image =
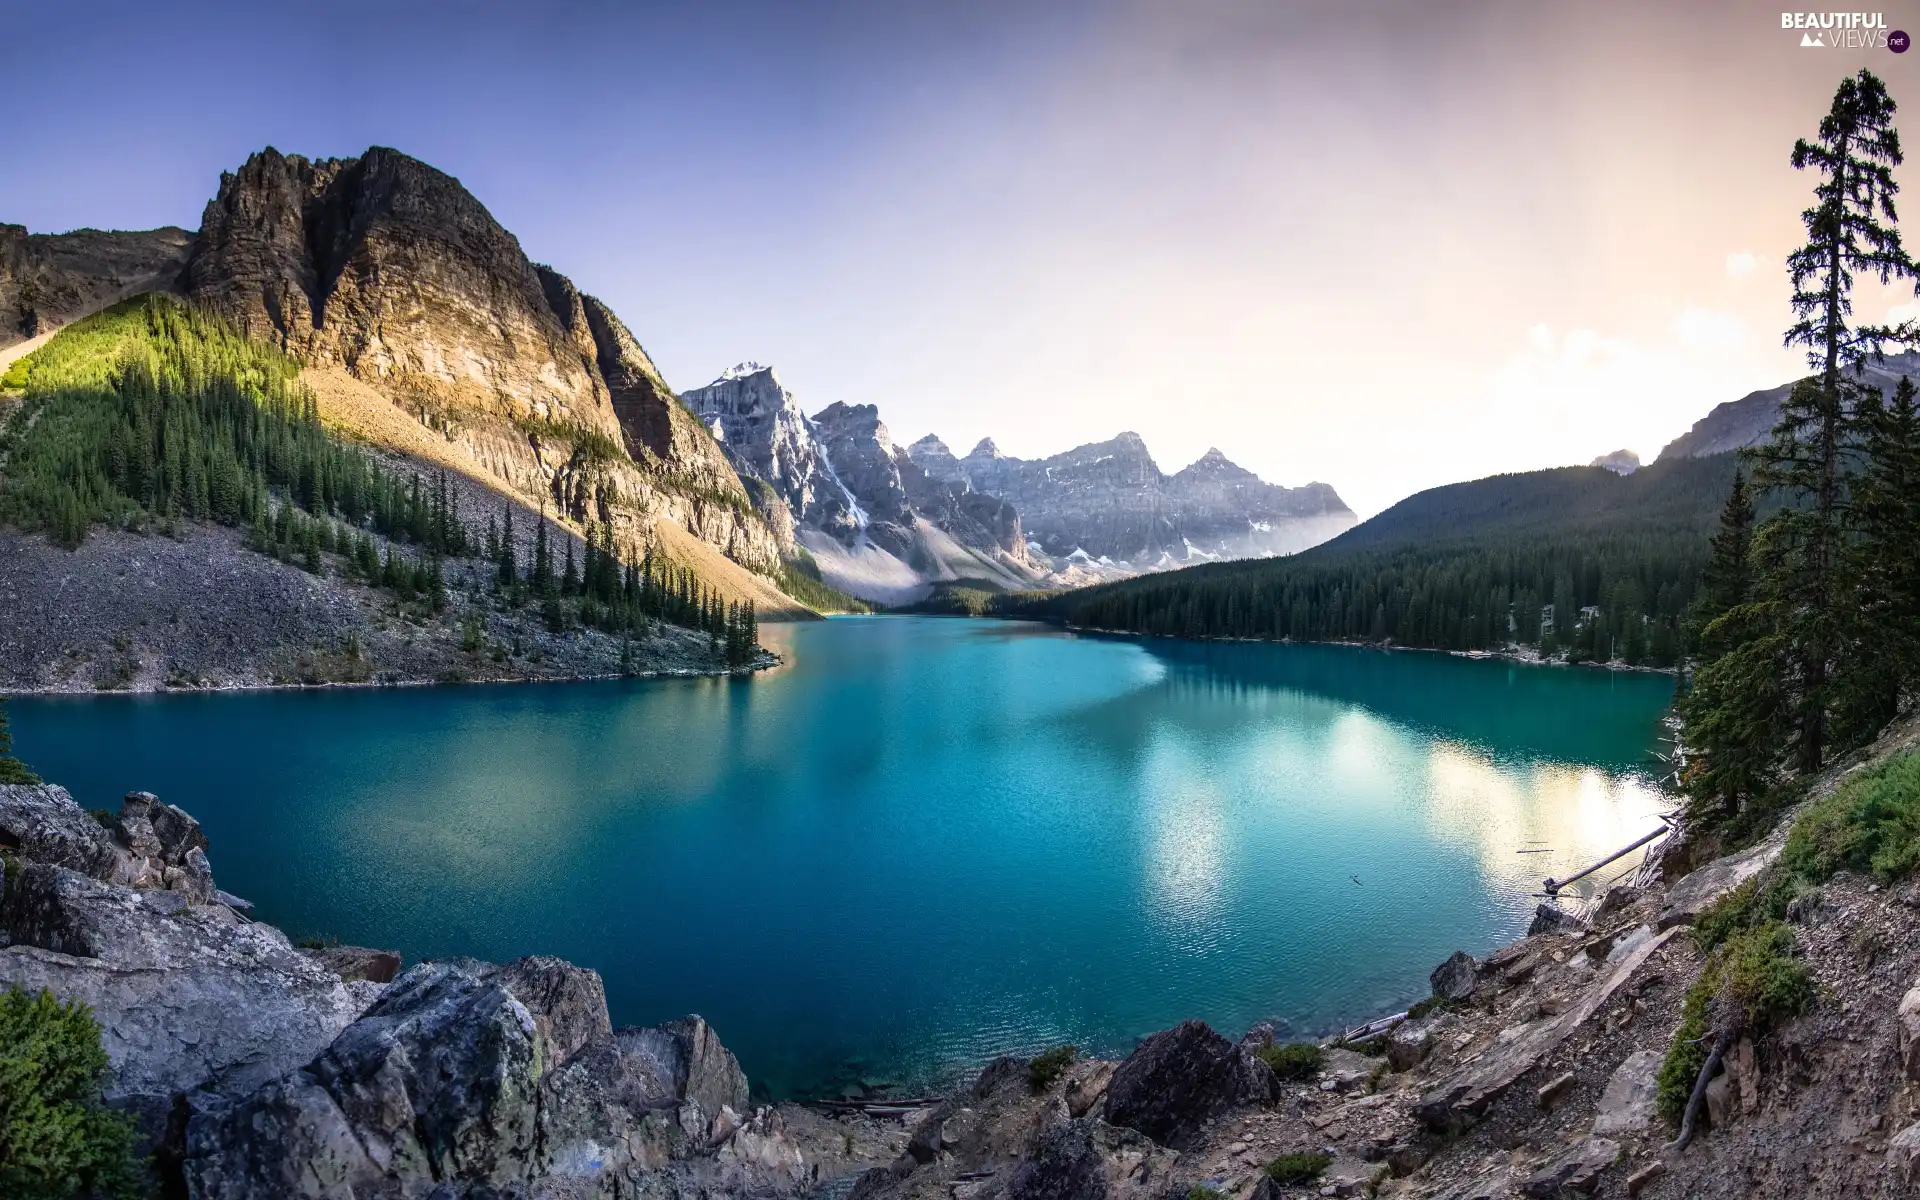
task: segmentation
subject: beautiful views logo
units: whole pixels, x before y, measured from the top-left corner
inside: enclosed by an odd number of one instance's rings
[[[1812,12],[1782,12],[1782,29],[1801,31],[1800,46],[1809,48],[1860,49],[1885,48],[1903,54],[1911,43],[1905,31],[1889,31],[1882,13]]]

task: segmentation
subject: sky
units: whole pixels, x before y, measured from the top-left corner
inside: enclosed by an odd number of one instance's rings
[[[1623,446],[1649,458],[1716,404],[1794,377],[1783,258],[1799,241],[1812,181],[1787,161],[1795,137],[1813,134],[1841,76],[1868,66],[1920,114],[1920,52],[1802,45],[1777,8],[1754,3],[1285,3],[1255,0],[654,4],[338,2],[316,5],[3,1],[8,93],[28,104],[0,133],[0,218],[38,231],[197,225],[220,176],[264,145],[319,158],[390,145],[456,175],[525,246],[620,313],[676,388],[693,388],[744,359],[773,364],[809,413],[836,401],[874,404],[899,442],[936,432],[960,454],[986,436],[1007,453],[1034,458],[1133,429],[1171,472],[1213,447],[1278,484],[1328,481],[1364,516],[1424,487],[1496,473],[1583,462]],[[1858,314],[1918,313],[1911,288],[1860,290]],[[1883,11],[1886,28],[1920,30],[1918,2]]]

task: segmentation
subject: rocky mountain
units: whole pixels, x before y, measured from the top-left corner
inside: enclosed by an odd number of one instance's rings
[[[745,487],[705,428],[679,404],[634,336],[602,302],[579,292],[563,274],[529,261],[519,244],[455,178],[395,151],[377,146],[358,158],[311,160],[266,149],[223,178],[179,279],[184,294],[307,363],[319,377],[322,406],[360,410],[384,398],[431,431],[449,463],[571,521],[610,524],[627,545],[672,540],[674,525],[746,569],[721,582],[774,612],[786,605],[763,577],[777,572],[790,545],[755,511]],[[376,391],[324,386],[329,373]]]
[[[1620,475],[1629,475],[1640,469],[1643,465],[1637,453],[1629,449],[1621,449],[1597,457],[1587,465],[1604,468]]]
[[[1044,459],[1025,460],[1001,454],[990,439],[983,440],[964,458],[957,459],[937,437],[923,438],[910,449],[916,461],[931,474],[1010,501],[1021,514],[1029,540],[1062,571],[1078,564],[1099,564],[1130,574],[1204,561],[1289,554],[1317,544],[1351,527],[1358,520],[1329,485],[1314,482],[1295,489],[1269,484],[1231,462],[1216,448],[1174,475],[1163,475],[1139,435],[1130,432]]]
[[[169,287],[185,260],[193,239],[189,232],[173,227],[133,232],[84,229],[60,234],[29,234],[23,226],[0,224],[0,349],[44,336],[69,322],[137,292]]]
[[[930,477],[907,450],[894,443],[875,406],[833,403],[809,418],[770,367],[745,362],[680,398],[705,422],[741,474],[767,485],[757,499],[770,523],[791,514],[797,541],[808,550],[828,583],[851,594],[891,604],[920,598],[934,581],[985,577],[1008,587],[1031,587],[1048,569],[1030,553],[1016,508],[1000,498],[975,492],[963,483]]]
[[[1777,420],[1780,405],[1796,384],[1788,383],[1750,393],[1738,400],[1721,403],[1660,451],[1658,460],[1705,457],[1766,442]],[[1885,394],[1890,394],[1902,376],[1912,376],[1920,384],[1920,353],[1887,355],[1883,362],[1866,366],[1865,378]]]

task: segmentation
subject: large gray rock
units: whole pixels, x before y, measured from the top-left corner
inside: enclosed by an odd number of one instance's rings
[[[107,1095],[138,1112],[151,1130],[178,1092],[203,1087],[245,1092],[304,1062],[352,1021],[362,1007],[338,977],[292,949],[278,929],[242,921],[222,905],[196,905],[180,892],[138,890],[102,882],[63,868],[36,863],[25,865],[0,908],[0,922],[12,944],[0,952],[0,987],[17,986],[83,1002],[93,1010],[113,1072]]]
[[[1473,993],[1478,983],[1479,962],[1464,951],[1457,951],[1431,972],[1430,979],[1433,995],[1447,1001],[1463,1000]]]
[[[1693,871],[1671,887],[1656,922],[1660,931],[1693,924],[1700,914],[1726,894],[1755,876],[1777,859],[1784,846],[1786,832],[1793,823],[1783,822],[1775,834],[1745,851],[1716,860]]]
[[[110,833],[76,803],[65,789],[52,785],[0,785],[0,845],[25,859],[64,867],[100,879],[114,879],[121,857]]]
[[[748,1081],[733,1054],[724,1047],[709,1025],[700,1016],[692,1016],[657,1027],[620,1029],[614,1036],[627,1060],[629,1071],[647,1106],[675,1105],[688,1101],[698,1104],[707,1116],[717,1115],[724,1106],[744,1113],[750,1104]]]
[[[1271,1070],[1248,1052],[1199,1021],[1187,1021],[1173,1029],[1149,1036],[1116,1070],[1108,1086],[1106,1119],[1113,1124],[1133,1129],[1163,1144],[1180,1150],[1194,1145],[1211,1121],[1236,1108],[1271,1102],[1278,1086]]]
[[[448,960],[418,965],[393,982],[371,1009],[310,1062],[239,1100],[201,1102],[187,1124],[183,1171],[190,1195],[201,1200],[266,1200],[270,1197],[373,1196],[387,1197],[602,1196],[790,1193],[809,1178],[808,1166],[776,1116],[741,1114],[747,1088],[730,1056],[697,1017],[663,1030],[609,1031],[598,975],[557,960],[534,958],[496,967]]]
[[[1657,1077],[1662,1057],[1660,1050],[1646,1049],[1630,1054],[1611,1076],[1597,1104],[1592,1132],[1597,1136],[1614,1137],[1640,1132],[1648,1127],[1654,1119],[1658,1085]]]
[[[1123,1197],[1160,1197],[1169,1193],[1171,1166],[1177,1157],[1131,1129],[1117,1128],[1094,1117],[1069,1122],[1044,1134],[1031,1157],[1016,1170],[1006,1189],[1009,1200],[1119,1200]]]

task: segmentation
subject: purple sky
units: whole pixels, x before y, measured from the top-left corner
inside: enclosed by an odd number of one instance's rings
[[[219,175],[263,145],[320,157],[389,144],[457,175],[526,246],[621,312],[678,388],[698,385],[743,358],[774,362],[811,412],[835,400],[877,403],[898,440],[936,431],[962,452],[982,435],[1033,456],[1134,428],[1173,470],[1215,445],[1275,482],[1331,481],[1363,514],[1450,479],[1585,460],[1624,445],[1648,455],[1715,404],[1790,376],[1782,257],[1794,244],[1809,182],[1786,165],[1792,138],[1812,131],[1840,75],[1868,64],[1920,114],[1919,52],[1805,47],[1761,4],[963,3],[613,5],[361,4],[14,4],[4,24],[10,117],[0,147],[0,217],[38,231],[196,223]],[[1872,318],[1912,297],[1867,293],[1860,310]],[[1886,11],[1889,27],[1920,29],[1920,6]]]

